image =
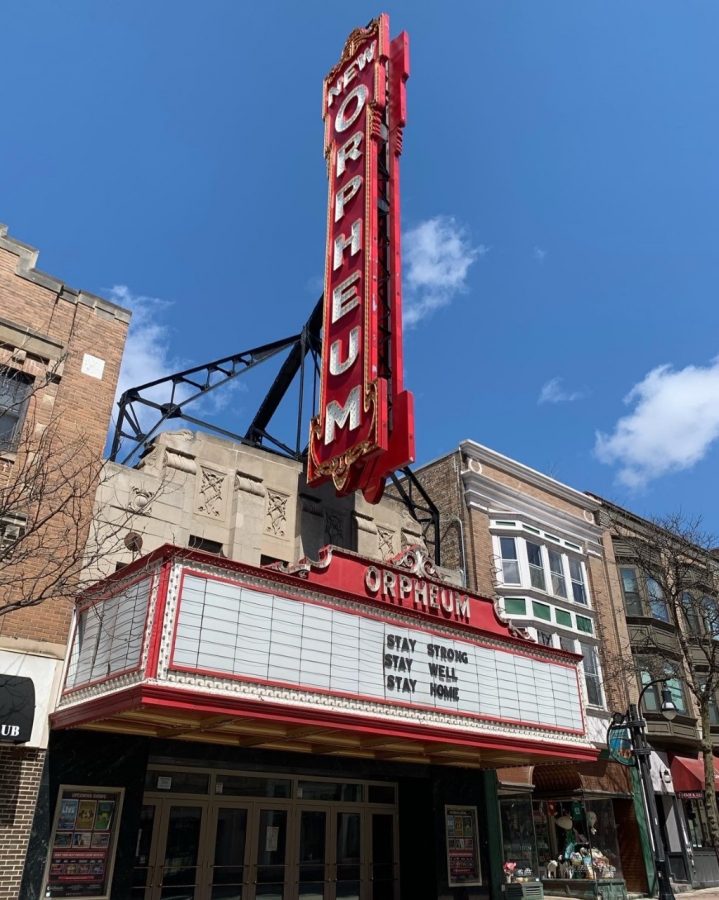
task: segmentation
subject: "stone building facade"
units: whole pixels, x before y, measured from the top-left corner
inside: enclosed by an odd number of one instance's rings
[[[18,473],[30,471],[38,490],[65,499],[74,491],[71,484],[60,485],[63,473],[56,448],[79,447],[88,463],[82,483],[74,487],[78,495],[72,498],[74,527],[65,533],[67,553],[84,546],[96,487],[91,472],[99,468],[131,313],[105,300],[72,288],[36,268],[38,251],[8,236],[7,227],[0,225],[0,494],[3,498],[0,537],[5,552],[0,582],[0,684],[7,693],[18,684],[33,683],[35,695],[34,723],[29,739],[19,744],[7,717],[0,745],[0,899],[13,900],[18,896],[25,854],[48,743],[47,717],[56,696],[72,612],[71,603],[52,600],[1,614],[8,604],[33,598],[32,590],[42,588],[44,559],[22,559],[21,572],[6,553],[16,543],[15,560],[22,557],[22,534],[33,526],[21,501],[17,509],[10,498],[22,480]],[[16,712],[5,696],[1,705],[3,716],[12,717]],[[32,453],[41,464],[32,468]]]
[[[316,558],[320,547],[330,544],[376,559],[388,559],[408,546],[422,541],[421,529],[399,501],[389,497],[376,506],[368,504],[359,494],[339,499],[329,484],[319,489],[307,489],[301,463],[255,448],[202,433],[183,431],[161,433],[135,469],[108,461],[96,499],[97,537],[101,542],[106,533],[139,534],[141,541],[133,551],[131,541],[115,541],[110,552],[97,559],[96,577],[106,577],[140,552],[147,553],[166,543],[212,552],[226,558],[256,565],[278,562],[294,563],[302,556]]]

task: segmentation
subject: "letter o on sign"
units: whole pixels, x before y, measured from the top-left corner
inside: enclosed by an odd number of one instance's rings
[[[366,571],[365,576],[365,586],[370,593],[376,593],[379,589],[381,580],[379,571],[373,566],[369,566]]]
[[[358,85],[346,97],[338,110],[335,121],[335,129],[339,134],[348,129],[358,118],[365,104],[368,94],[368,90],[366,86],[362,85]],[[356,105],[352,113],[348,116],[347,109],[354,100]]]

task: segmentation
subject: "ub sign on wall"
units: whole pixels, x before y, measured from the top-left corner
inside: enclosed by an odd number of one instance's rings
[[[399,162],[405,118],[405,83],[408,76],[408,41],[405,32],[390,42],[388,17],[384,15],[350,35],[340,60],[324,81],[323,112],[329,181],[327,238],[324,291],[323,348],[319,413],[310,427],[308,481],[315,485],[331,478],[339,495],[361,489],[370,503],[380,500],[387,475],[414,459],[413,406],[411,394],[403,389],[402,372],[401,279],[399,200]]]

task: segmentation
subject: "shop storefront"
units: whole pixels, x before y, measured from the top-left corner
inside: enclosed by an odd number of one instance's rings
[[[674,877],[690,882],[696,887],[705,887],[719,884],[719,864],[711,840],[703,796],[704,767],[702,758],[673,756],[665,773],[674,794],[661,807],[664,811],[663,826],[670,852],[669,856]],[[715,777],[715,790],[719,790],[719,772]]]
[[[512,774],[512,769],[502,771],[499,789],[499,803],[503,848],[503,870],[506,883],[525,885],[541,881],[544,894],[580,897],[626,898],[628,891],[646,891],[646,882],[641,863],[640,837],[626,772],[614,764],[603,762],[589,766],[539,766]],[[624,860],[629,863],[629,872],[624,872]]]
[[[53,718],[47,848],[38,841],[26,886],[41,882],[42,897],[131,897],[135,900],[294,900],[298,898],[394,900],[404,897],[481,897],[499,890],[504,880],[500,820],[521,821],[498,800],[494,770],[501,766],[595,760],[596,753],[586,736],[575,656],[529,642],[499,618],[492,602],[443,581],[420,552],[411,549],[390,564],[376,564],[346,551],[325,552],[319,563],[257,568],[167,546],[109,579],[80,602],[61,703]],[[544,863],[534,856],[523,868],[539,871]]]

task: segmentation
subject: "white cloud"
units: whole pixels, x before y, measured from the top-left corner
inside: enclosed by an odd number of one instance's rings
[[[547,256],[547,252],[541,248],[536,245],[533,250],[533,257],[538,263],[542,264]]]
[[[538,399],[538,404],[550,403],[554,404],[566,402],[572,402],[582,398],[586,395],[581,391],[567,391],[562,386],[562,379],[558,377],[554,377],[548,381],[542,386]]]
[[[115,285],[108,291],[110,300],[133,311],[121,367],[116,396],[117,400],[125,390],[159,379],[183,367],[183,362],[174,355],[170,348],[171,332],[164,320],[173,303],[157,298],[134,294],[127,285]]]
[[[437,309],[449,304],[456,295],[467,290],[466,280],[469,268],[478,256],[484,256],[491,249],[485,245],[473,247],[465,230],[452,216],[437,216],[420,223],[404,234],[404,252],[406,269],[404,315],[404,324],[411,327]]]
[[[689,469],[701,460],[719,438],[719,356],[706,367],[691,365],[676,371],[669,365],[662,365],[650,371],[624,398],[626,405],[634,405],[632,412],[618,420],[611,434],[596,433],[595,455],[603,463],[619,465],[618,480],[630,488],[641,488],[650,481],[668,473]]]
[[[176,355],[172,350],[173,332],[168,322],[172,302],[153,297],[134,294],[127,285],[114,285],[107,293],[112,301],[131,310],[133,314],[123,357],[116,395],[116,402],[124,391],[168,376],[177,371],[191,367],[193,363]],[[248,391],[240,376],[192,402],[190,414],[210,420],[233,407],[240,407],[239,395]],[[134,410],[143,429],[152,428],[158,420],[158,411],[136,403]],[[141,396],[159,403],[169,401],[171,388],[167,383],[144,391]],[[177,402],[195,393],[196,389],[188,385],[177,385],[174,396]],[[169,419],[158,430],[171,430],[182,427],[181,420]],[[220,376],[216,375],[211,381],[218,381]]]

